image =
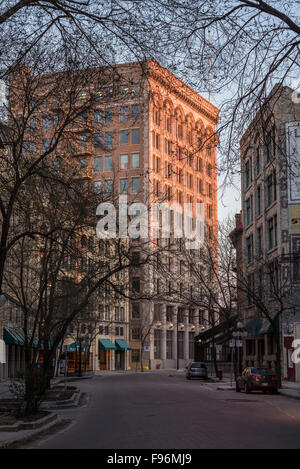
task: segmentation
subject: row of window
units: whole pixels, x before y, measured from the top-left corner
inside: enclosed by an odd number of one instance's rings
[[[98,132],[93,135],[93,145],[95,149],[102,149],[105,147],[112,147],[113,143],[113,132],[104,132],[104,134]],[[120,145],[139,144],[140,142],[140,129],[133,129],[129,130],[120,130]],[[36,143],[32,141],[33,142],[23,142],[23,153],[26,154],[27,153],[34,154],[36,147]],[[79,146],[81,151],[85,151],[87,149],[88,137],[85,135],[80,135],[78,141]],[[54,141],[46,138],[42,140],[42,151],[45,152],[49,150],[51,142],[53,145]]]
[[[140,130],[138,127],[137,129],[125,130],[121,130],[119,133],[119,145],[140,144]],[[94,148],[104,148],[102,146],[111,147],[113,143],[113,132],[104,132],[104,139],[102,133],[98,132],[93,135],[93,144]],[[87,138],[84,134],[79,137],[81,148],[86,149]]]
[[[98,318],[101,320],[111,320],[112,315],[110,306],[107,305],[104,309],[104,306],[102,305],[99,306]],[[113,317],[115,321],[125,321],[125,311],[124,307],[115,306],[114,311]]]
[[[136,169],[140,168],[140,153],[132,153],[131,155],[125,154],[121,154],[120,157],[119,164],[120,170],[129,170],[129,161],[131,169]],[[112,155],[107,155],[103,157],[99,156],[95,157],[93,161],[93,168],[95,172],[104,171],[113,171],[113,162]],[[85,158],[80,160],[82,167],[86,166],[86,162]]]
[[[266,229],[266,250],[268,251],[276,247],[278,243],[278,235],[277,214],[271,218],[267,220]],[[264,250],[263,241],[263,231],[262,226],[257,228],[256,235],[256,255],[260,258],[262,255]],[[253,234],[246,238],[246,249],[247,261],[249,265],[254,259],[254,239]]]
[[[126,106],[120,108],[120,122],[126,122],[130,119],[135,121],[139,119],[140,115],[140,105],[134,105],[130,107]],[[94,123],[100,123],[104,122],[108,124],[113,122],[113,108],[108,108],[104,110],[98,109],[94,110]],[[59,121],[59,115],[54,115],[52,116],[44,116],[42,119],[42,130],[46,131],[57,128]],[[36,130],[37,122],[36,117],[31,117],[29,124],[29,129],[32,131]],[[83,122],[81,123],[86,123],[88,118],[87,112],[86,111],[79,114],[79,119]]]
[[[262,184],[258,185],[254,193],[255,197],[255,210],[256,216],[260,216],[263,212],[264,208],[266,208],[273,204],[277,199],[277,187],[276,170],[274,170],[267,178],[265,185],[264,200],[263,199],[263,189]],[[245,226],[247,226],[253,222],[254,208],[253,195],[250,195],[245,202]]]
[[[249,307],[255,304],[257,298],[263,298],[267,294],[271,295],[269,296],[275,295],[276,297],[280,296],[280,269],[277,261],[275,261],[270,263],[263,268],[259,269],[256,273],[252,273],[247,276],[247,303]]]
[[[104,188],[103,185],[103,181],[94,181],[94,191],[96,194],[100,194],[104,189],[104,192],[108,194],[112,194],[113,192],[113,180],[109,179],[105,179],[107,180],[104,180]],[[134,193],[139,193],[141,190],[141,184],[140,177],[133,177],[130,179],[131,181],[131,192]],[[120,192],[123,193],[128,193],[129,189],[129,180],[128,178],[121,178],[120,181]]]
[[[254,180],[253,173],[253,161],[254,163],[254,171],[256,178],[260,173],[263,168],[262,159],[262,155],[264,158],[264,163],[265,165],[274,159],[276,154],[275,131],[275,126],[270,130],[266,133],[263,147],[257,146],[252,154],[245,163],[244,188],[247,189]],[[263,154],[261,153],[263,149]]]
[[[100,326],[99,329],[99,334],[102,335],[110,335],[112,332],[110,327],[108,326]],[[120,326],[118,326],[114,328],[114,335],[117,336],[124,336],[124,327]]]

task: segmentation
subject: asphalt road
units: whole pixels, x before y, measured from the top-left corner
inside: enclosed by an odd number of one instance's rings
[[[81,382],[82,389],[91,393],[89,404],[85,407],[64,412],[64,416],[73,420],[73,424],[67,429],[49,437],[45,440],[31,444],[30,448],[65,449],[91,449],[95,448],[114,449],[135,449],[148,448],[152,449],[233,448],[300,448],[300,401],[281,396],[265,395],[258,393],[245,394],[232,391],[216,391],[216,384],[206,384],[197,380],[187,381],[182,374],[170,373],[118,374],[98,377]]]

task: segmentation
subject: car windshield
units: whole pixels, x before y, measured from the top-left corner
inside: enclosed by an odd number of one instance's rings
[[[191,367],[194,368],[205,368],[205,365],[201,363],[192,363]]]
[[[274,371],[270,370],[271,369],[257,368],[252,368],[251,370],[251,374],[260,375],[273,375],[275,374]]]

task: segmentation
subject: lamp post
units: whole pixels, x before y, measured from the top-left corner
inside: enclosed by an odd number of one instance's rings
[[[235,377],[236,379],[236,374],[240,372],[240,355],[239,348],[243,346],[242,345],[241,340],[247,336],[248,334],[244,327],[243,328],[243,324],[239,321],[236,326],[236,327],[232,332],[233,341],[232,346],[232,367],[233,365],[233,349],[234,347],[235,357],[237,353],[237,371],[235,368]],[[232,372],[231,374],[231,386],[232,384]],[[238,349],[238,354],[237,352]]]

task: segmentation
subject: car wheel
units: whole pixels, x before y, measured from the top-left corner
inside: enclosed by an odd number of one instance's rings
[[[273,394],[278,394],[278,390],[276,389],[274,389],[270,392]]]
[[[245,383],[245,391],[248,395],[250,393],[250,389],[248,383]]]
[[[236,392],[240,392],[241,391],[238,383],[236,383]]]
[[[186,376],[186,377],[187,380],[191,380],[191,377],[190,376]]]

